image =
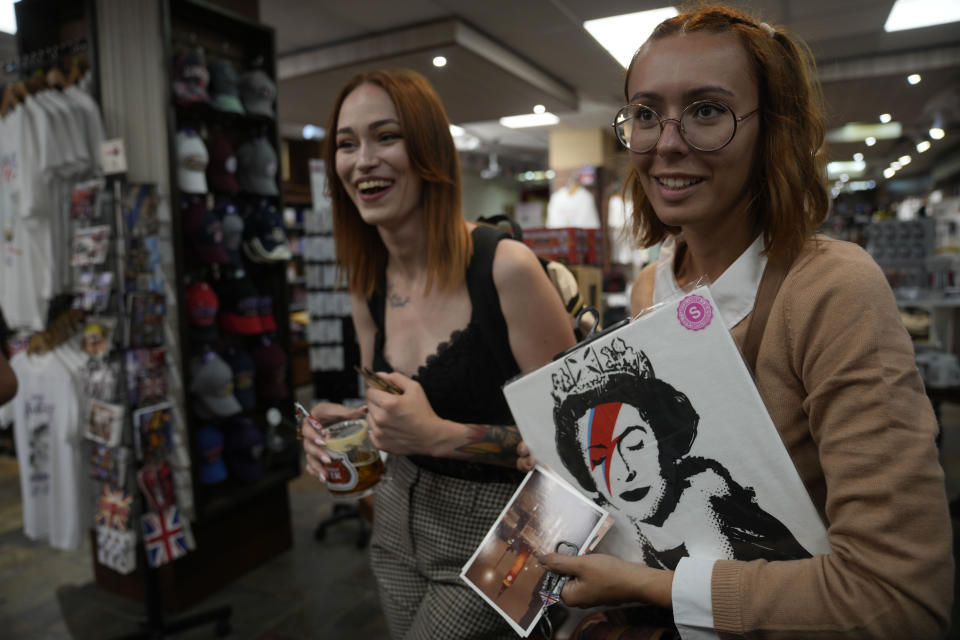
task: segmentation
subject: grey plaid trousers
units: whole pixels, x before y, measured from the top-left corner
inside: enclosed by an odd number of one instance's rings
[[[518,637],[502,617],[459,577],[460,570],[470,558],[515,491],[517,485],[510,483],[480,483],[441,475],[420,468],[403,456],[389,456],[388,461],[388,478],[378,485],[375,502],[371,557],[373,571],[377,580],[380,599],[392,637],[396,639],[419,640],[513,639]]]

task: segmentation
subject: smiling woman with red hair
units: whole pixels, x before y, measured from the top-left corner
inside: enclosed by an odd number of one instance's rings
[[[564,306],[532,251],[491,227],[472,225],[462,217],[459,161],[441,102],[423,77],[408,70],[384,70],[359,74],[340,91],[329,123],[325,160],[332,203],[338,262],[347,279],[362,365],[375,370],[403,392],[398,395],[368,387],[365,411],[328,403],[317,404],[311,414],[323,423],[365,415],[375,446],[388,453],[389,478],[377,487],[371,560],[391,634],[398,638],[511,638],[516,636],[501,616],[459,579],[459,571],[478,546],[523,477],[515,470],[518,433],[502,392],[502,384],[519,373],[538,368],[574,342]],[[307,471],[324,480],[323,462],[330,459],[323,443],[308,425],[303,426]]]

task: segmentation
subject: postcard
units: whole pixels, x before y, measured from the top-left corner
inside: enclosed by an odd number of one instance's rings
[[[606,511],[587,499],[565,481],[545,467],[538,465],[525,478],[474,554],[461,570],[461,578],[508,621],[512,628],[522,637],[528,637],[548,606],[557,602],[564,582],[538,562],[536,555],[553,552],[581,555],[593,549],[613,523]]]

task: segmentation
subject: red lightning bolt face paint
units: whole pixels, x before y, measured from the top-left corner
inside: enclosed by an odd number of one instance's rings
[[[602,463],[607,490],[607,496],[611,495],[610,482],[610,455],[616,447],[616,441],[613,434],[622,403],[615,402],[602,404],[590,410],[588,430],[588,444],[590,451],[591,471],[598,465],[594,462],[598,459],[597,453],[604,451]]]

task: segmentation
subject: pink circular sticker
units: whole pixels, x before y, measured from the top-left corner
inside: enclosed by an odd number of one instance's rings
[[[679,305],[677,311],[677,315],[681,324],[688,329],[694,331],[699,331],[709,326],[713,316],[712,304],[705,298],[698,295],[689,295],[682,300]]]

